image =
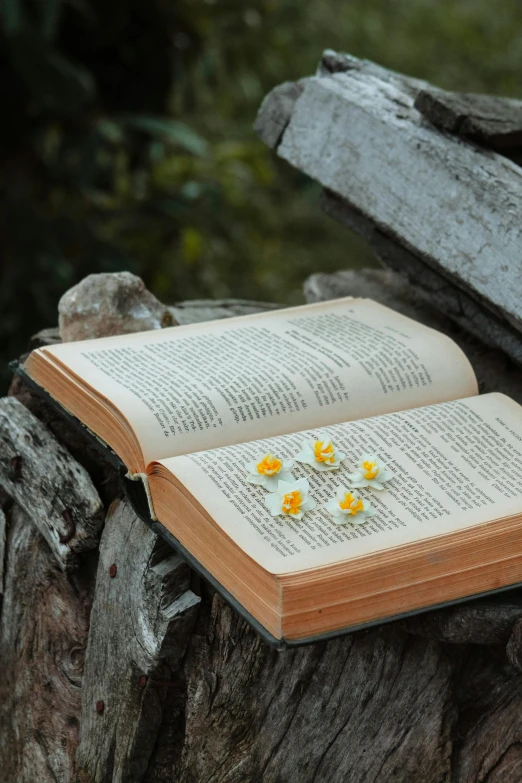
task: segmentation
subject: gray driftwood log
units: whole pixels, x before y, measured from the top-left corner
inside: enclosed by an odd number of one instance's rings
[[[180,687],[176,677],[195,619],[199,598],[189,589],[190,571],[187,565],[154,533],[137,517],[125,501],[115,501],[108,512],[101,541],[94,599],[82,687],[82,707],[80,727],[80,742],[77,756],[80,769],[97,783],[109,780],[119,783],[143,778],[158,736],[167,689]]]
[[[11,463],[0,462],[0,501],[5,521],[5,547],[0,523],[0,553],[4,574],[0,610],[0,767],[4,783],[258,783],[519,783],[522,778],[522,595],[515,591],[486,601],[472,602],[331,641],[280,653],[269,648],[234,612],[140,521],[120,498],[111,468],[93,456],[74,432],[18,380],[7,404],[17,411],[20,433],[41,431],[53,458],[48,469],[50,486],[60,489],[61,501],[71,505],[78,487],[64,483],[63,472],[82,464],[93,480],[82,485],[87,496],[104,498],[107,514],[98,549],[75,550],[76,568],[63,570],[63,555],[47,532],[58,522],[45,500],[45,485],[32,480],[25,487],[13,483]],[[393,272],[372,270],[313,276],[304,288],[309,301],[344,295],[370,296],[436,328],[449,331],[469,355],[484,390],[501,389],[522,401],[522,371],[512,367],[506,357],[452,324]],[[201,302],[176,307],[186,320],[263,309],[263,305]],[[13,421],[0,420],[0,438],[14,443]],[[32,343],[57,340],[56,332],[47,332]],[[21,415],[21,402],[33,412]]]
[[[61,566],[66,569],[77,566],[79,553],[96,547],[103,522],[103,506],[91,479],[88,474],[55,439],[45,425],[17,400],[13,397],[0,399],[0,487],[31,517],[51,548]]]
[[[388,71],[372,63],[327,51],[315,76],[276,87],[263,101],[255,126],[258,133],[283,158],[325,187],[325,210],[368,238],[380,260],[407,276],[451,317],[464,322],[480,336],[522,362],[522,240],[522,180],[520,166],[494,148],[511,155],[520,150],[522,102],[506,99],[446,93],[418,80]]]

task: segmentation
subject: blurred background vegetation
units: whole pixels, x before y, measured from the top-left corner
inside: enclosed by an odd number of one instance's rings
[[[363,243],[320,213],[317,187],[274,157],[253,134],[251,127],[261,98],[275,83],[312,73],[324,48],[343,50],[454,89],[521,95],[522,42],[519,0],[493,4],[485,0],[398,0],[378,4],[360,0],[267,0],[259,3],[231,0],[0,0],[0,386],[7,384],[6,361],[23,351],[30,333],[57,322],[56,305],[61,294],[87,273],[128,269],[142,276],[158,297],[166,301],[197,297],[242,297],[290,303],[300,302],[302,282],[309,273],[375,263]]]

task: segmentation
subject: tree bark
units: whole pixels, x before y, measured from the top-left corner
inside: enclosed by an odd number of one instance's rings
[[[88,557],[74,576],[66,577],[53,552],[31,519],[20,507],[13,505],[7,514],[7,530],[4,590],[0,619],[0,758],[1,779],[7,783],[51,783],[74,780],[75,756],[79,733],[82,672],[89,625],[89,614],[94,586],[92,566]]]
[[[520,783],[522,766],[522,705],[520,701],[522,646],[522,597],[519,591],[434,612],[345,637],[279,653],[266,646],[255,632],[138,519],[118,494],[109,468],[85,455],[80,440],[19,382],[12,390],[34,413],[22,415],[19,401],[8,402],[17,413],[17,434],[13,432],[13,420],[0,419],[0,437],[11,443],[28,432],[41,435],[49,455],[48,481],[60,489],[60,502],[70,507],[80,484],[64,484],[63,474],[84,460],[93,482],[81,484],[95,509],[96,489],[103,495],[107,511],[98,549],[75,551],[76,567],[64,569],[61,551],[48,543],[50,526],[56,524],[55,509],[46,505],[47,483],[25,479],[21,487],[13,481],[11,460],[0,463],[0,481],[10,495],[1,495],[6,532],[3,558],[0,523],[0,563],[5,563],[0,621],[0,762],[5,783],[203,783],[458,783]],[[373,271],[314,276],[306,285],[307,297],[316,301],[334,295],[370,296],[438,329],[449,328],[445,318],[393,273]],[[522,371],[506,365],[506,357],[455,327],[449,327],[473,363],[483,389],[496,388],[522,399]],[[212,303],[201,303],[194,311],[212,317]],[[219,314],[237,314],[242,308],[219,304]]]
[[[161,724],[165,688],[177,687],[175,676],[188,643],[200,599],[189,589],[190,571],[186,564],[134,514],[126,501],[116,501],[109,510],[100,544],[100,553],[82,689],[81,734],[77,757],[79,768],[97,783],[109,780],[119,783],[131,780],[141,780],[146,770]]]
[[[97,547],[100,532],[103,521],[103,506],[89,475],[54,438],[49,430],[17,400],[13,398],[0,399],[0,487],[31,517],[52,550],[58,563],[66,570],[77,566],[79,553]]]

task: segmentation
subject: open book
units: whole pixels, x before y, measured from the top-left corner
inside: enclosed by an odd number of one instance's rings
[[[347,299],[206,323],[42,348],[32,352],[24,368],[31,378],[119,455],[133,478],[141,477],[146,485],[151,512],[191,556],[272,638],[295,643],[522,582],[522,407],[502,394],[478,396],[477,381],[467,358],[450,338],[370,300]],[[248,481],[248,467],[270,453],[282,460],[295,458],[304,440],[329,439],[346,458],[338,470],[321,470],[296,462],[292,470],[295,480],[307,478],[316,507],[298,519],[288,512],[273,517],[265,504],[267,490]],[[362,524],[337,524],[326,506],[365,452],[378,456],[394,475],[380,491],[368,486],[357,490],[376,512]]]

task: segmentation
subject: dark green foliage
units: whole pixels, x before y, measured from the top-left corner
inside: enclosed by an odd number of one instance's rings
[[[370,4],[361,0],[267,1],[249,5],[239,0],[112,0],[0,0],[0,202],[0,361],[17,356],[31,332],[56,322],[56,303],[62,292],[90,272],[128,269],[142,276],[158,297],[168,300],[205,296],[235,296],[298,303],[302,281],[309,273],[374,262],[362,243],[319,213],[317,187],[277,160],[256,138],[250,128],[262,96],[276,83],[312,72],[324,47],[343,50],[431,80],[447,88],[517,94],[522,48],[515,0],[494,7],[485,0],[397,0],[392,3]]]

